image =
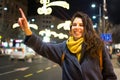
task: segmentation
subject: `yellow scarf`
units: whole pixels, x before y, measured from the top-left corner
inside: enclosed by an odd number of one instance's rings
[[[78,61],[80,61],[81,54],[80,51],[81,53],[82,44],[84,40],[85,39],[81,38],[76,41],[72,38],[74,37],[69,37],[69,38],[66,43],[68,48],[71,52],[71,53],[76,54]]]

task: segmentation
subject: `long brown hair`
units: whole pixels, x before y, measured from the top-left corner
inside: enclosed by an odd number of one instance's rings
[[[85,50],[89,53],[88,54],[95,57],[97,55],[98,56],[99,51],[100,53],[100,49],[101,51],[104,45],[104,43],[96,32],[93,27],[93,23],[89,16],[86,14],[82,12],[76,12],[73,16],[71,20],[71,25],[72,23],[76,17],[80,17],[82,19],[84,28],[83,39],[84,37],[84,43],[86,46]],[[70,28],[71,30],[71,27]]]

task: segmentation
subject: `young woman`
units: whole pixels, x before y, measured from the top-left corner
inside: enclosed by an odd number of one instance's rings
[[[18,22],[22,30],[25,32],[26,36],[25,40],[25,44],[33,49],[39,54],[57,63],[61,66],[62,70],[62,80],[117,80],[116,76],[114,72],[113,67],[110,60],[108,51],[107,50],[105,47],[103,42],[97,34],[93,28],[93,25],[91,20],[88,16],[87,14],[80,12],[76,12],[73,16],[71,22],[72,22],[70,28],[70,37],[65,41],[61,43],[55,44],[46,43],[42,42],[42,39],[41,39],[31,31],[28,25],[27,20],[22,9],[19,9],[22,17],[18,19]],[[64,58],[63,56],[64,53]]]

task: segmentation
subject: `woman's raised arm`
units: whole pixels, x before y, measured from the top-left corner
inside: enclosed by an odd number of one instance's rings
[[[23,31],[24,31],[26,36],[32,35],[32,32],[28,24],[27,18],[26,17],[22,9],[20,7],[19,9],[21,16],[22,17],[18,18],[18,23]]]

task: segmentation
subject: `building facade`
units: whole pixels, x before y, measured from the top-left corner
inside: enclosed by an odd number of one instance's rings
[[[0,0],[0,36],[2,36],[2,40],[3,39],[16,38],[14,37],[18,36],[19,29],[14,29],[13,30],[12,25],[19,20],[17,20],[18,18],[19,16],[20,18],[19,7],[21,7],[24,11],[27,16],[27,7],[28,9],[27,5],[27,3],[28,5],[27,0]]]

